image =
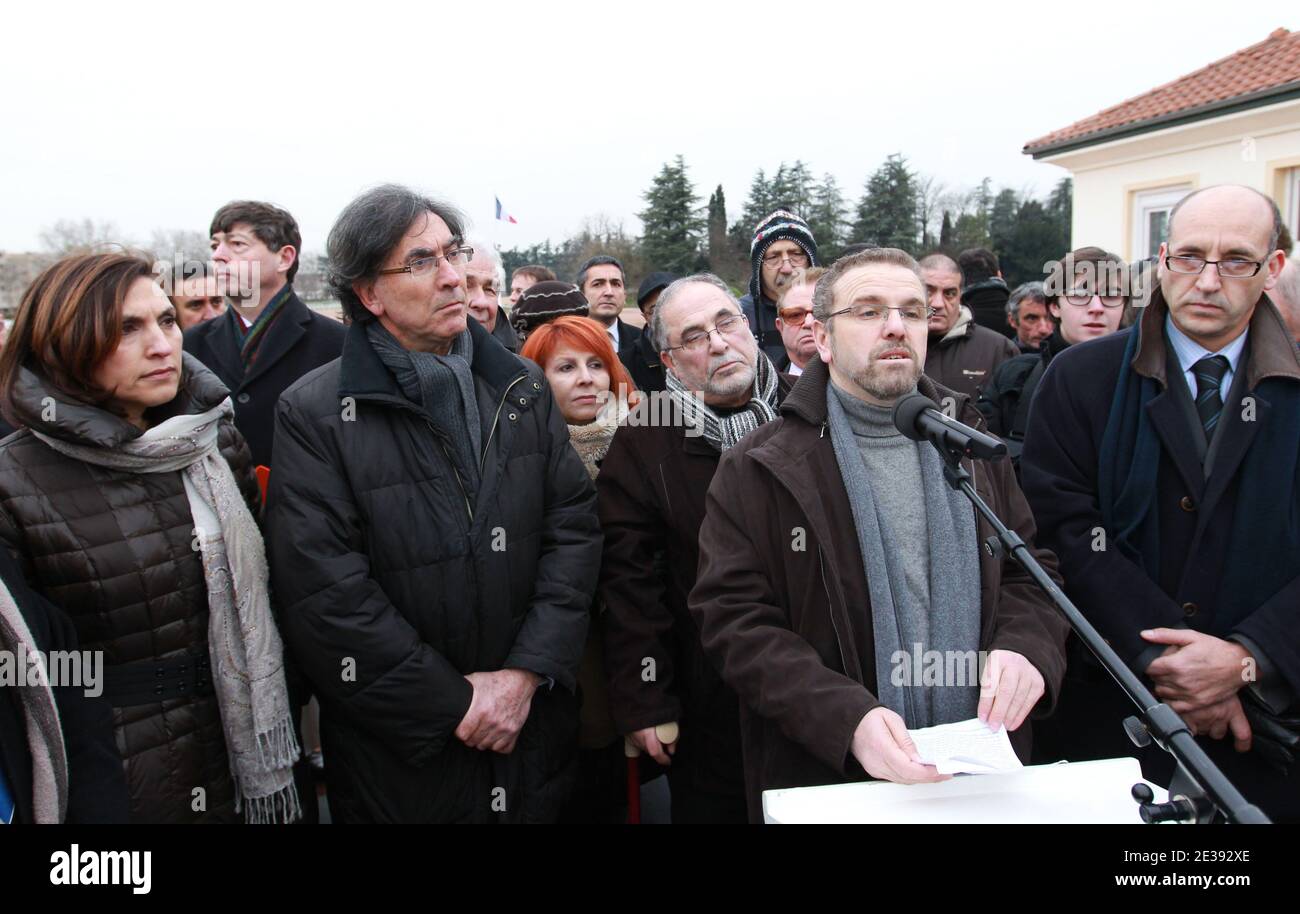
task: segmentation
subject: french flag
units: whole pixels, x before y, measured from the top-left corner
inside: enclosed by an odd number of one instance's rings
[[[499,198],[495,198],[495,220],[507,222],[513,224],[517,224],[517,220],[511,215],[506,213]]]

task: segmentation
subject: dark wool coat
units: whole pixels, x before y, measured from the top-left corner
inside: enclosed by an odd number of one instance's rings
[[[272,466],[272,444],[275,405],[282,393],[306,373],[338,357],[342,348],[346,328],[340,322],[312,311],[291,291],[283,306],[283,311],[266,331],[251,370],[247,370],[240,354],[243,338],[242,323],[232,307],[225,314],[190,328],[184,335],[184,347],[215,373],[230,391],[235,409],[236,425],[248,444],[254,465]]]

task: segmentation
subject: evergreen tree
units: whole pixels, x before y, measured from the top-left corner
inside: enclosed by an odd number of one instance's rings
[[[939,245],[940,249],[946,252],[952,249],[955,238],[955,231],[949,210],[945,209],[943,212],[943,217],[939,240]]]
[[[771,183],[769,192],[773,209],[778,208],[786,209],[805,219],[813,204],[814,186],[811,174],[806,164],[797,159],[791,167],[782,162]]]
[[[1000,256],[1007,247],[1015,230],[1017,213],[1021,203],[1015,191],[1009,188],[1005,188],[997,194],[992,204],[989,221],[989,235],[993,251]]]
[[[1050,195],[1045,209],[1053,224],[1053,239],[1057,252],[1054,256],[1059,258],[1072,249],[1072,198],[1073,194],[1072,177],[1061,178]]]
[[[641,243],[643,257],[655,268],[683,274],[695,271],[700,266],[702,233],[705,229],[705,221],[700,217],[694,188],[688,177],[683,157],[679,154],[672,163],[665,163],[649,189],[643,195],[648,207],[639,214],[644,228]]]
[[[919,234],[917,196],[913,173],[908,169],[904,156],[896,153],[888,156],[885,163],[868,179],[853,227],[855,241],[866,241],[915,253]]]
[[[1056,233],[1057,226],[1056,221],[1041,201],[1030,199],[1024,201],[1017,211],[1013,228],[1004,248],[999,251],[1001,269],[1009,286],[1014,287],[1027,281],[1042,281],[1045,277],[1043,267],[1046,262],[1060,258],[1063,254]]]
[[[811,204],[805,217],[817,242],[821,261],[828,264],[839,256],[844,246],[847,211],[846,202],[834,177],[828,173],[823,175],[822,181],[811,189]]]

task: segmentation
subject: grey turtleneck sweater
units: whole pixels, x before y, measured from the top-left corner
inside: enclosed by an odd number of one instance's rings
[[[918,443],[903,436],[894,425],[890,408],[871,405],[841,390],[832,382],[829,387],[844,410],[865,466],[876,505],[883,543],[896,546],[886,552],[888,562],[896,561],[909,597],[899,605],[921,608],[930,607],[930,572],[929,537]],[[928,643],[930,626],[927,614],[912,620],[907,628],[920,635],[923,643]]]

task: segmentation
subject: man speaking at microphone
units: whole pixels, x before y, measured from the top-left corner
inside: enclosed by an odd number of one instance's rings
[[[1028,759],[1030,716],[1049,713],[1064,672],[1066,623],[1010,556],[990,555],[980,544],[993,533],[963,496],[944,482],[942,458],[931,444],[906,438],[893,424],[892,406],[916,390],[968,426],[984,424],[967,396],[941,387],[924,375],[929,313],[919,268],[911,256],[897,249],[873,249],[842,258],[817,282],[813,301],[818,357],[813,359],[782,406],[779,419],[761,427],[724,454],[708,494],[706,518],[700,533],[700,575],[689,600],[707,652],[742,703],[742,743],[750,818],[760,822],[762,790],[877,778],[908,784],[943,780],[934,767],[922,764],[906,731],[978,717],[993,727],[1005,726],[1020,757]],[[1033,548],[1034,522],[1008,462],[965,461],[976,489],[1011,529],[1019,533],[1056,581],[1056,559],[1050,552]],[[916,669],[912,657],[942,658],[940,675]],[[962,659],[979,657],[982,675],[969,675]]]

